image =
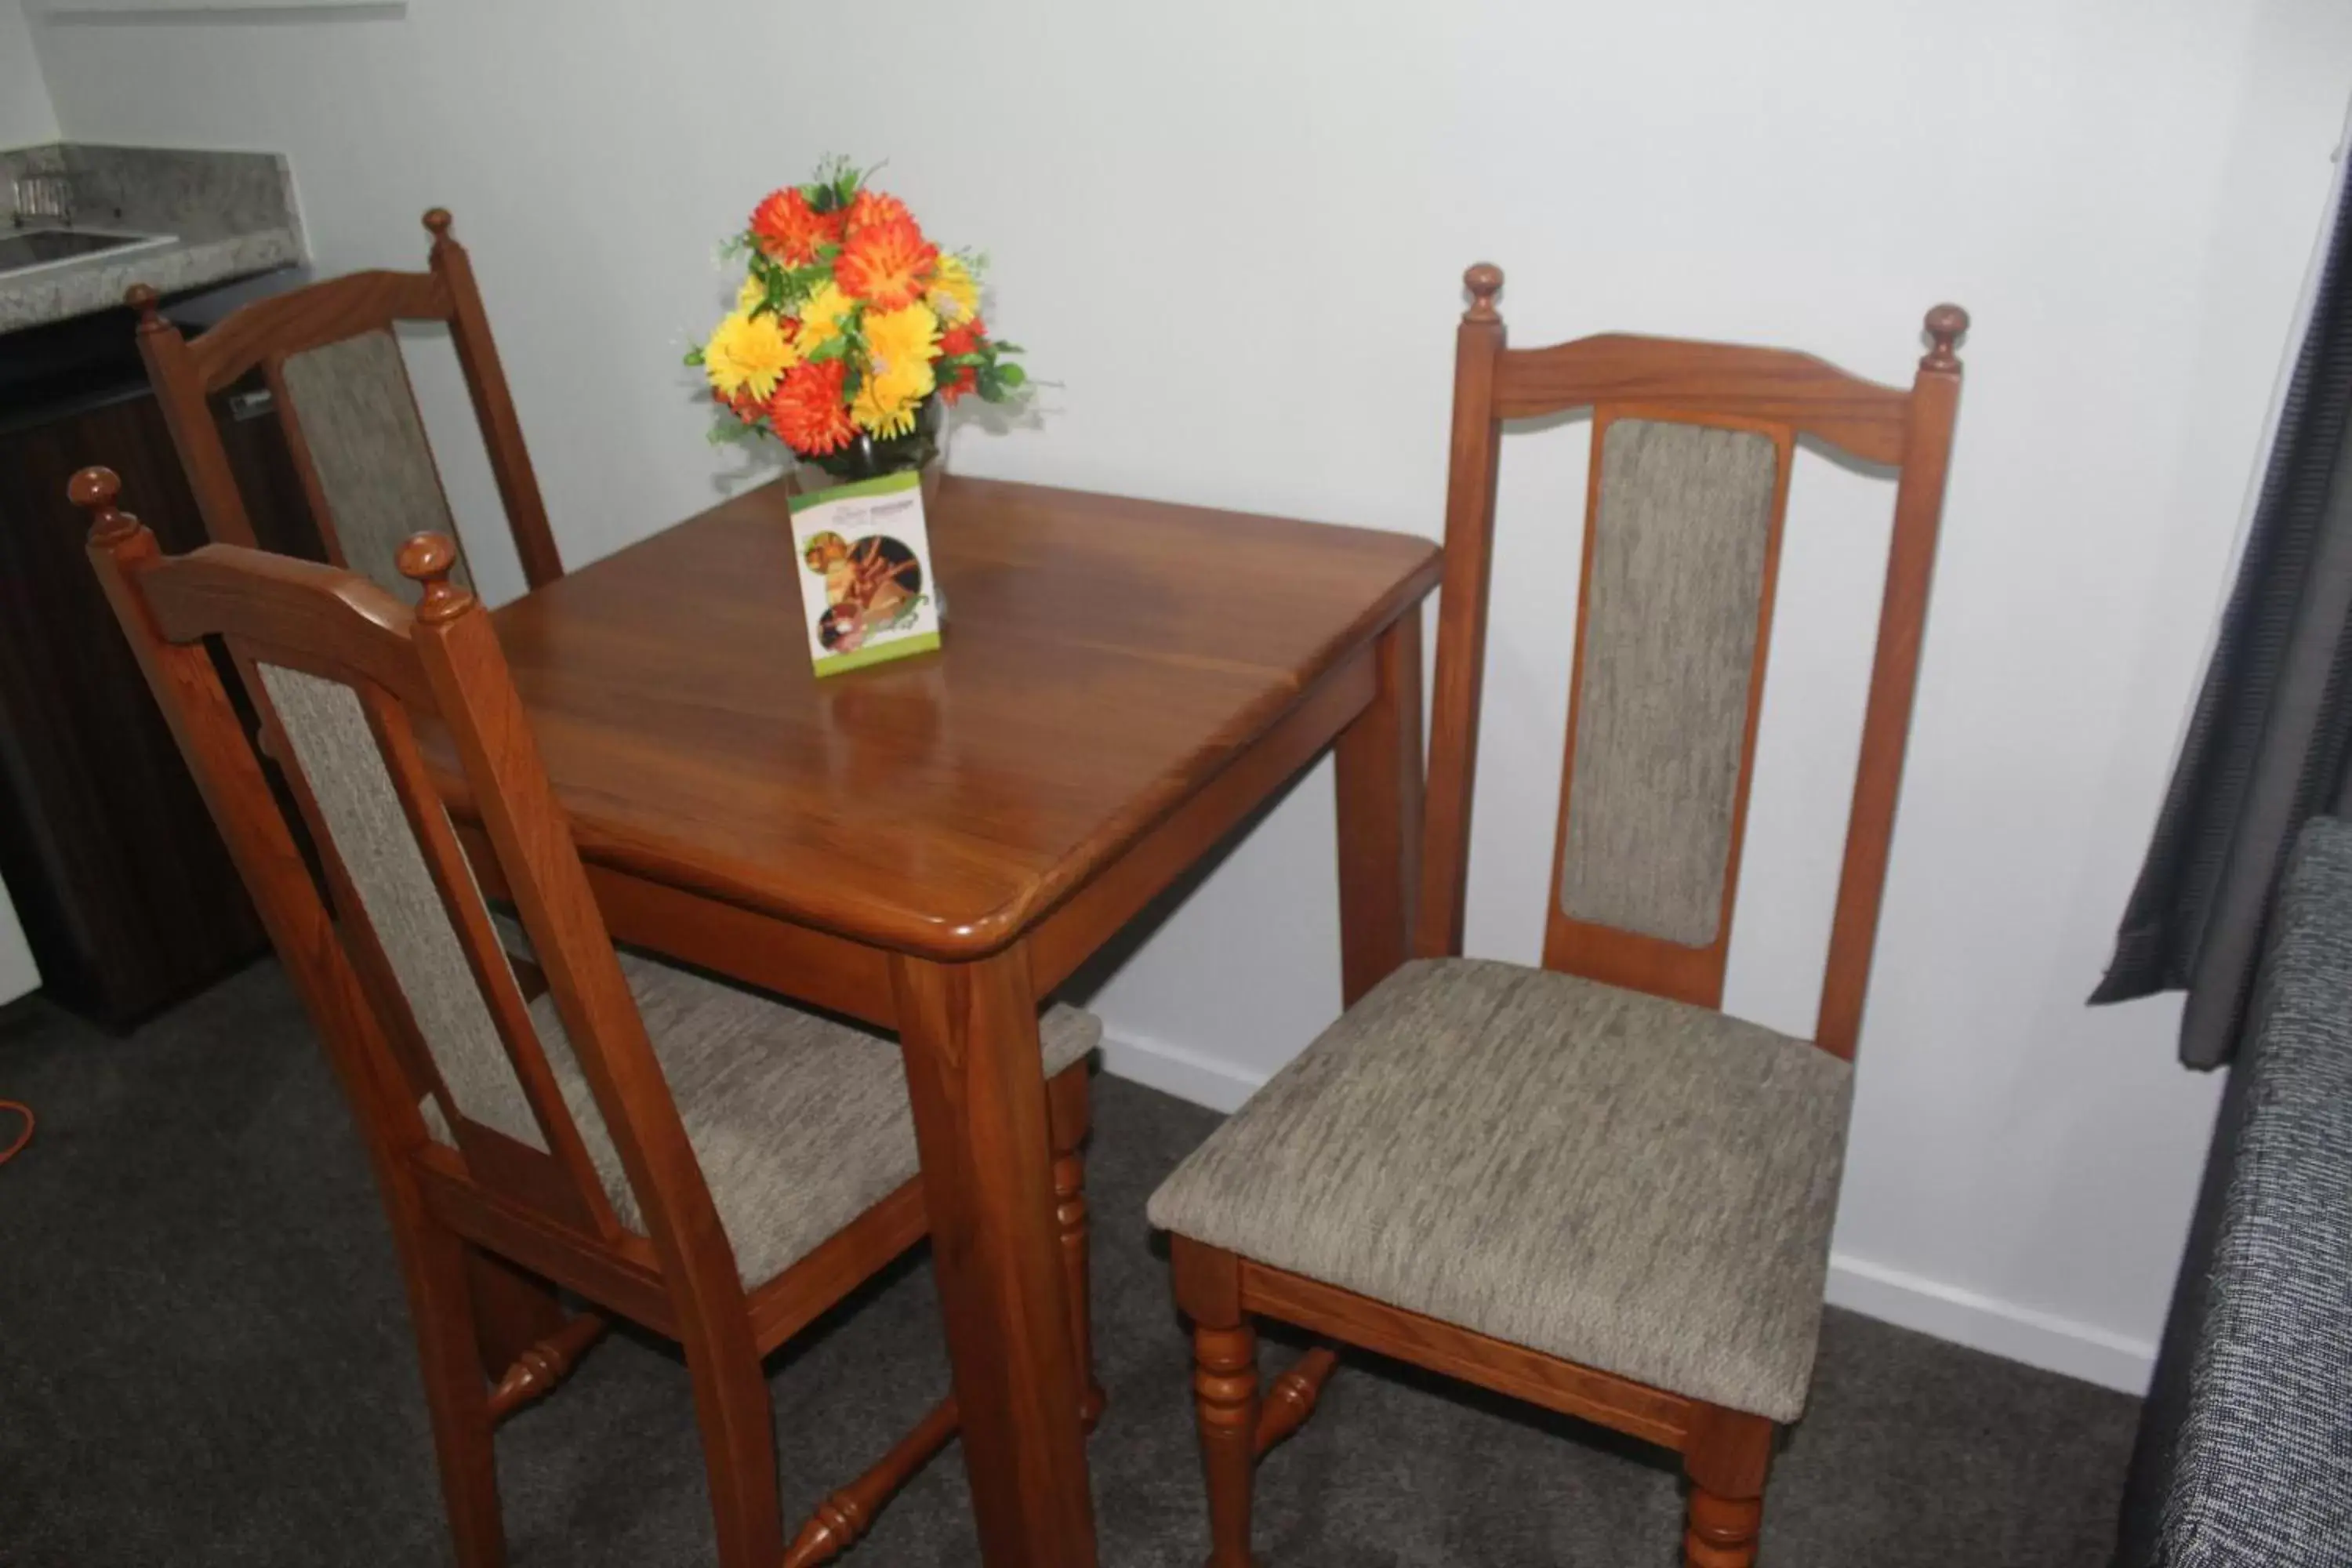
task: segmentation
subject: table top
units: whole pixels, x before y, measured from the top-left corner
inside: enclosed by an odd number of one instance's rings
[[[588,860],[886,947],[940,959],[975,958],[1012,942],[1196,791],[1336,667],[1436,585],[1440,552],[1422,538],[1016,484],[950,478],[940,492],[929,532],[950,612],[941,650],[818,680],[810,668],[782,486],[755,489],[547,585],[496,612],[496,625],[552,782]]]

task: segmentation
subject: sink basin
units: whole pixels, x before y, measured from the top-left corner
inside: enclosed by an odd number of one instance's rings
[[[15,230],[0,229],[0,278],[12,278],[35,269],[63,264],[93,256],[155,247],[171,243],[173,237],[143,235],[77,228],[44,227]]]

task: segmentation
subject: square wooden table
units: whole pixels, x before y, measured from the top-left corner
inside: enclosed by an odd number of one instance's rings
[[[817,681],[805,653],[795,559],[780,485],[751,492],[540,589],[497,612],[497,626],[546,763],[615,937],[898,1032],[903,1044],[968,1470],[984,1561],[997,1568],[1083,1568],[1097,1562],[1076,1362],[1057,1254],[1037,1021],[1040,1000],[1217,841],[1336,741],[1344,990],[1351,1001],[1404,958],[1420,810],[1420,601],[1438,582],[1439,552],[1423,539],[999,482],[949,479],[930,523],[935,562],[951,602],[941,651]]]

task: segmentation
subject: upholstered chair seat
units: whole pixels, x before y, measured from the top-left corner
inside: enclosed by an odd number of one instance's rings
[[[635,952],[617,949],[619,963],[700,1164],[747,1289],[774,1278],[920,1172],[900,1049],[891,1039],[851,1021],[801,1008]],[[528,1008],[550,1067],[618,1220],[642,1235],[646,1224],[551,994],[541,994]],[[512,1079],[483,1058],[456,1057],[443,1073],[454,1096],[483,1109],[478,1119],[528,1145],[541,1146],[541,1135]],[[1048,1079],[1087,1058],[1102,1040],[1098,1017],[1058,1004],[1040,1018],[1041,1050]],[[509,958],[536,963],[527,934],[511,917],[496,913],[493,923]],[[436,1139],[455,1142],[429,1097],[419,1107]]]
[[[749,1289],[781,1273],[920,1173],[900,1049],[890,1037],[625,951],[620,963]],[[639,1206],[549,996],[541,995],[530,1008],[557,1080],[619,1221],[635,1231],[646,1228]],[[1088,1013],[1057,1005],[1040,1018],[1045,1076],[1050,1079],[1084,1059],[1101,1040],[1101,1024]]]
[[[1451,959],[1409,963],[1372,991],[1220,1128],[1152,1196],[1153,1225],[1224,1251],[1544,1353],[1782,1423],[1800,1416],[1813,1361],[1850,1100],[1851,1067],[1806,1042],[1700,1007],[1509,963]]]

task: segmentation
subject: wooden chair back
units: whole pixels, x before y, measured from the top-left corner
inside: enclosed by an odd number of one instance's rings
[[[331,562],[360,572],[387,592],[413,600],[414,589],[395,569],[402,542],[425,531],[457,536],[394,327],[398,321],[436,321],[447,324],[526,579],[535,588],[563,574],[546,513],[467,256],[450,233],[451,215],[437,207],[424,216],[432,241],[425,273],[364,270],[244,305],[191,343],[163,314],[155,290],[143,285],[130,289],[127,301],[140,313],[137,342],[211,540],[252,548],[257,541],[212,412],[211,399],[259,369]],[[451,581],[470,589],[473,578],[461,552]]]
[[[373,1152],[398,1162],[441,1144],[455,1175],[509,1216],[611,1247],[625,1237],[588,1147],[585,1122],[616,1152],[672,1286],[740,1289],[732,1252],[554,797],[487,613],[450,576],[456,548],[437,534],[409,540],[398,563],[419,591],[414,610],[346,569],[221,543],[165,558],[149,530],[112,506],[120,485],[110,470],[87,469],[74,480],[74,499],[94,512],[89,551],[108,596],[289,972],[339,1067]],[[436,726],[447,737],[532,950],[523,965],[550,993],[562,1028],[541,1033],[429,772],[418,734]],[[217,638],[236,665],[316,851],[328,894],[323,900],[205,643]],[[568,1052],[593,1104],[568,1104],[552,1062]]]
[[[1465,275],[1472,299],[1458,332],[1445,545],[1415,951],[1426,956],[1461,952],[1499,454],[1504,422],[1589,407],[1592,422],[1574,661],[1543,961],[1546,967],[1713,1008],[1721,1006],[1792,459],[1801,435],[1897,473],[1891,546],[1815,1043],[1849,1060],[1855,1049],[1883,889],[1960,384],[1955,344],[1969,322],[1959,307],[1938,305],[1925,319],[1931,344],[1908,391],[1863,380],[1808,354],[1611,333],[1536,350],[1508,350],[1496,302],[1502,273],[1482,265]]]

